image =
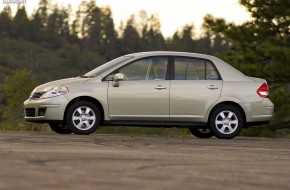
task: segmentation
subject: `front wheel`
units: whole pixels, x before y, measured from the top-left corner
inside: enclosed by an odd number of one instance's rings
[[[226,106],[221,106],[214,110],[210,117],[209,122],[209,126],[210,130],[217,138],[226,139],[230,139],[236,137],[240,132],[243,126],[243,119],[242,114],[239,109],[233,106],[225,105]]]
[[[98,127],[100,124],[100,113],[98,109],[93,103],[85,101],[81,101],[77,102],[71,106],[69,108],[66,115],[66,122],[70,130],[76,134],[85,135],[91,134],[91,133],[95,132]]]
[[[202,138],[210,138],[214,136],[212,132],[208,129],[203,129],[193,128],[189,128],[189,129],[193,136],[194,135],[195,137]]]

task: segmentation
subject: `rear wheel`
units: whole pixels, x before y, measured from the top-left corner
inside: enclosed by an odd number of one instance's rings
[[[64,124],[56,123],[55,123],[49,123],[50,128],[55,132],[59,134],[69,134],[73,132]]]
[[[210,117],[209,124],[210,130],[217,138],[226,139],[230,139],[236,137],[240,132],[243,126],[243,119],[242,114],[238,108],[233,106],[226,105],[224,106],[219,107],[215,110],[214,110]]]
[[[203,129],[193,128],[189,128],[190,132],[196,137],[201,138],[210,138],[214,136],[214,134],[208,129]]]
[[[85,101],[81,101],[77,102],[68,108],[66,118],[66,122],[68,126],[69,129],[76,134],[87,135],[92,133],[96,131],[96,130],[100,124],[100,113],[98,109],[93,103]]]

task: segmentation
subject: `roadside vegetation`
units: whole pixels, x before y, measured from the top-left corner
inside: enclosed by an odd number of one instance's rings
[[[183,26],[171,37],[165,38],[160,31],[161,24],[157,16],[148,14],[144,11],[140,11],[139,15],[133,15],[116,30],[110,7],[98,7],[94,0],[82,1],[76,13],[72,13],[69,7],[62,7],[50,4],[49,0],[40,0],[38,8],[32,15],[27,15],[25,6],[19,6],[16,14],[12,16],[10,7],[7,5],[0,14],[0,128],[4,130],[48,130],[45,125],[26,123],[23,119],[23,101],[28,98],[31,92],[36,85],[53,80],[69,77],[75,77],[81,75],[94,68],[101,65],[107,61],[122,55],[142,51],[169,50],[203,53],[217,56],[231,64],[249,76],[264,78],[268,81],[270,88],[270,99],[275,103],[275,116],[271,124],[257,129],[242,130],[241,135],[254,136],[290,136],[290,130],[290,14],[290,2],[286,0],[241,0],[240,2],[251,14],[252,18],[248,21],[241,25],[228,23],[223,19],[208,15],[204,17],[203,31],[198,37],[195,33],[195,29],[193,24]],[[184,129],[166,129],[119,127],[102,127],[99,133],[119,133],[173,135],[185,135],[190,134]]]

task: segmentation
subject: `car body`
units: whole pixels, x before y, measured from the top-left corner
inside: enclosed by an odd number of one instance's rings
[[[216,57],[208,55],[182,52],[154,51],[156,52],[143,52],[126,55],[113,60],[80,77],[66,79],[50,82],[39,86],[34,89],[29,99],[24,102],[25,116],[26,121],[32,122],[49,123],[54,131],[64,134],[68,133],[85,134],[93,133],[101,125],[109,125],[169,127],[187,127],[196,136],[206,138],[214,135],[219,138],[232,138],[238,135],[243,127],[255,126],[269,123],[273,115],[274,105],[269,99],[269,91],[267,82],[263,79],[248,77],[233,67]]]

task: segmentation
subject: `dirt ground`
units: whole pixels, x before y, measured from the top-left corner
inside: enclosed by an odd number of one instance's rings
[[[267,190],[290,189],[290,139],[247,138],[239,137],[231,140],[209,139],[201,139],[186,137],[156,137],[121,135],[103,135],[95,134],[88,136],[66,135],[60,135],[52,133],[10,132],[0,131],[0,190],[14,189],[99,189],[137,190],[144,189],[152,190],[199,189],[245,190],[256,189]]]

